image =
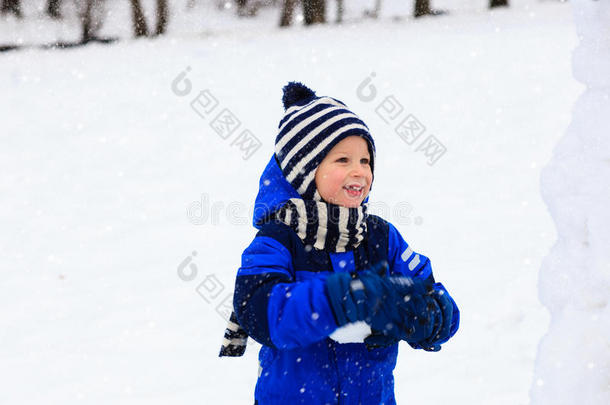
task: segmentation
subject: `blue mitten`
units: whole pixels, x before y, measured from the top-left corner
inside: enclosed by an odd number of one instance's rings
[[[407,341],[414,349],[423,349],[429,351],[439,351],[442,344],[449,340],[457,331],[459,327],[459,311],[453,300],[447,292],[441,283],[437,283],[432,286],[427,287],[428,291],[426,299],[436,301],[441,314],[440,319],[440,323],[435,323],[435,327],[433,332],[428,338],[418,341]]]
[[[330,305],[335,317],[338,326],[340,327],[346,324],[364,320],[367,314],[366,299],[363,289],[359,287],[359,283],[355,282],[353,276],[347,272],[338,272],[330,275],[326,280],[326,289],[328,296]],[[354,288],[351,287],[354,282]]]
[[[329,301],[339,327],[358,321],[366,321],[371,327],[374,333],[365,340],[367,347],[387,347],[401,340],[405,340],[414,347],[437,352],[441,348],[436,342],[443,342],[451,322],[448,305],[444,295],[425,284],[423,280],[404,276],[384,277],[386,270],[383,262],[371,269],[355,274],[344,272],[334,273],[327,278],[326,285]],[[445,311],[450,318],[443,317]]]
[[[440,351],[440,345],[436,339],[432,339],[433,336],[444,336],[443,328],[445,324],[441,305],[436,297],[438,293],[418,279],[412,279],[408,277],[392,277],[388,279],[400,299],[395,301],[395,308],[398,308],[398,313],[390,312],[381,312],[381,316],[384,322],[388,318],[396,317],[392,322],[392,328],[379,331],[375,330],[365,341],[367,348],[387,347],[396,343],[400,340],[405,340],[413,347],[418,349],[422,348],[427,351]],[[376,312],[372,317],[379,317],[380,313]],[[443,303],[443,309],[447,304]]]
[[[430,296],[437,302],[442,314],[442,322],[432,335],[427,339],[425,341],[421,342],[422,346],[429,346],[427,347],[437,346],[445,342],[454,334],[457,329],[452,330],[452,323],[454,320],[454,304],[453,300],[442,286],[443,285],[438,282],[430,293]]]
[[[393,344],[393,339],[404,340],[411,342],[423,341],[433,335],[442,322],[442,315],[439,307],[435,300],[428,296],[428,289],[424,280],[403,276],[383,277],[374,271],[365,271],[358,274],[358,278],[362,281],[365,288],[365,293],[369,310],[368,316],[365,320],[375,332],[370,338],[369,342],[373,345],[386,345]],[[386,336],[392,339],[383,339],[382,336]],[[384,273],[386,269],[381,269]]]
[[[399,311],[399,304],[402,299],[397,290],[392,283],[387,277],[383,277],[370,270],[368,270],[358,273],[358,278],[362,283],[366,300],[367,313],[364,320],[370,325],[373,330],[384,335],[399,339],[403,337],[403,332],[400,327],[401,319],[401,315]]]
[[[399,339],[403,337],[404,332],[399,329],[401,317],[398,304],[403,298],[397,294],[397,290],[387,277],[382,277],[377,273],[384,273],[388,262],[382,262],[373,267],[373,270],[368,270],[355,274],[344,272],[333,273],[326,279],[326,289],[331,307],[339,327],[358,321],[366,321],[372,328],[387,336]]]
[[[352,322],[364,320],[369,324],[385,330],[389,325],[395,332],[399,332],[399,328],[394,326],[393,320],[398,320],[399,314],[395,305],[385,308],[385,302],[400,299],[395,294],[394,288],[388,283],[387,279],[380,277],[386,273],[387,262],[382,261],[369,270],[357,274],[335,273],[327,278],[326,285],[330,303],[339,327]],[[363,341],[369,349],[393,345],[399,341],[400,337],[377,331],[373,329],[372,334]]]
[[[383,348],[391,346],[399,342],[400,340],[399,338],[387,335],[384,334],[378,331],[373,330],[371,335],[364,339],[364,342],[368,350],[379,348]]]
[[[402,340],[413,343],[425,342],[432,336],[440,330],[443,321],[441,309],[436,300],[430,296],[431,288],[427,286],[423,280],[400,277],[393,277],[392,279],[398,290],[400,295],[404,299],[398,304],[403,323],[402,326],[407,336]]]
[[[375,330],[382,331],[387,335],[387,330],[393,329],[393,336],[400,338],[399,332],[395,324],[400,320],[399,309],[397,303],[403,298],[397,295],[397,291],[389,280],[385,277],[379,276],[386,273],[387,261],[381,261],[368,270],[355,274],[344,272],[333,273],[326,279],[326,289],[331,307],[338,325],[340,327],[348,323],[359,321],[365,321]]]

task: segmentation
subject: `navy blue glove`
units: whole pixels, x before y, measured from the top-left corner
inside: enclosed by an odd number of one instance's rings
[[[399,342],[400,340],[399,338],[387,335],[375,330],[372,330],[372,334],[365,338],[364,342],[366,346],[369,350],[380,348],[385,348],[393,345]]]
[[[387,277],[383,277],[370,270],[366,270],[358,274],[358,278],[361,282],[364,288],[364,292],[366,299],[366,306],[368,310],[364,320],[370,325],[372,329],[380,334],[399,339],[403,338],[404,331],[402,331],[400,326],[402,318],[399,305],[403,299],[394,285]]]
[[[430,293],[430,296],[437,302],[442,314],[442,322],[431,336],[420,343],[423,347],[441,346],[439,344],[446,342],[451,336],[451,329],[454,312],[454,307],[453,300],[445,290],[437,284],[434,287]]]
[[[384,274],[386,269],[374,268],[378,273],[367,271],[360,273],[359,276],[365,287],[367,297],[372,290],[374,296],[381,300],[373,303],[369,302],[370,314],[365,320],[372,326],[373,334],[364,342],[371,347],[386,347],[394,343],[398,340],[404,340],[428,351],[440,351],[440,345],[436,344],[438,340],[432,337],[443,334],[443,313],[438,299],[433,294],[434,290],[432,284],[425,280],[403,276],[382,277],[378,274]]]
[[[370,270],[359,273],[358,277],[363,283],[369,309],[368,317],[364,319],[370,325],[374,332],[365,343],[375,346],[386,346],[394,344],[396,340],[405,340],[409,342],[418,342],[429,338],[439,328],[442,321],[440,308],[434,299],[428,296],[428,291],[432,289],[424,280],[402,276],[385,277],[387,269],[387,262],[380,262]]]
[[[359,288],[358,282],[354,283],[354,288],[352,288],[353,276],[347,272],[338,272],[330,275],[326,280],[326,289],[328,296],[330,305],[335,317],[338,326],[340,327],[346,324],[364,320],[368,313],[366,302],[366,297],[362,288]]]
[[[392,280],[396,287],[400,296],[404,298],[398,304],[402,322],[402,327],[406,336],[402,338],[409,343],[422,343],[422,347],[428,349],[432,347],[427,340],[440,330],[443,321],[441,308],[436,300],[430,295],[432,291],[432,287],[426,284],[424,280],[405,277],[392,277]]]
[[[386,272],[387,262],[382,261],[371,269],[355,274],[344,272],[333,273],[326,279],[326,289],[331,307],[338,325],[340,327],[348,323],[359,321],[366,321],[373,329],[400,339],[402,335],[399,326],[401,316],[398,305],[402,298],[388,278],[378,275]]]
[[[445,342],[450,328],[453,307],[451,301],[446,299],[448,295],[423,284],[420,280],[401,277],[391,277],[390,280],[398,291],[398,295],[403,298],[403,302],[398,303],[399,311],[398,320],[394,326],[398,329],[380,332],[375,330],[364,342],[369,350],[375,348],[391,346],[401,340],[405,340],[414,348],[429,351],[438,351],[442,348],[439,343]]]
[[[441,344],[446,342],[457,330],[459,326],[459,312],[453,300],[445,290],[441,283],[437,283],[426,287],[428,288],[427,299],[433,299],[437,304],[441,314],[440,323],[436,321],[433,333],[428,338],[418,341],[407,341],[414,349],[423,349],[429,351],[439,351],[441,348]]]
[[[386,273],[387,262],[381,262],[369,270],[361,272],[356,275],[345,272],[334,273],[327,278],[326,284],[329,301],[339,327],[349,323],[365,320],[371,327],[374,333],[365,340],[366,347],[384,347],[394,344],[400,340],[404,340],[418,348],[422,345],[425,350],[441,350],[432,345],[431,337],[438,335],[442,328],[443,320],[441,309],[436,299],[431,295],[432,287],[425,285],[423,280],[403,276],[389,277],[381,276]]]

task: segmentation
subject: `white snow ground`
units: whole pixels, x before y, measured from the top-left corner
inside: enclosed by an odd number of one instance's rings
[[[204,35],[186,35],[177,28],[169,37],[60,51],[19,51],[0,54],[0,230],[0,404],[75,403],[152,404],[251,403],[257,372],[257,345],[252,343],[243,359],[217,358],[225,322],[215,309],[230,292],[241,253],[254,236],[249,217],[260,174],[270,155],[281,110],[281,87],[289,80],[301,80],[318,92],[342,99],[367,122],[377,140],[378,156],[371,202],[378,208],[412,207],[409,224],[395,213],[387,214],[415,249],[431,257],[436,276],[454,296],[463,314],[460,332],[438,353],[417,352],[402,344],[396,371],[396,393],[399,404],[527,404],[538,342],[548,328],[549,316],[537,299],[537,274],[557,235],[539,192],[539,174],[570,121],[571,108],[584,87],[571,78],[570,55],[577,41],[567,3],[519,1],[512,8],[491,13],[482,8],[456,8],[450,16],[393,22],[391,18],[334,26],[276,31],[274,12],[236,28],[209,29]],[[223,140],[188,104],[205,88],[226,108],[230,109],[264,144],[246,161],[231,139]],[[411,112],[445,145],[447,152],[431,167],[422,152],[404,142],[375,112],[377,105],[390,94],[405,107],[400,119]],[[212,274],[225,288],[209,304],[197,292],[197,287]],[[373,72],[378,95],[373,102],[364,102],[355,95],[358,85]],[[189,65],[190,94],[181,98],[171,91],[171,81]],[[182,281],[176,267],[194,251],[198,273],[193,281]],[[187,207],[203,199],[210,203],[198,226],[186,217]],[[437,5],[450,10],[449,0]]]

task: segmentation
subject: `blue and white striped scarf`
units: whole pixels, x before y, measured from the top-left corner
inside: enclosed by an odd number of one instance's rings
[[[321,201],[305,200],[298,198],[293,198],[288,201],[269,218],[269,220],[278,220],[293,229],[306,247],[335,252],[343,252],[355,249],[367,237],[367,206],[363,204],[357,208],[349,208]],[[233,311],[227,326],[219,356],[229,356],[236,357],[244,354],[247,343],[247,333],[239,324],[236,316]]]

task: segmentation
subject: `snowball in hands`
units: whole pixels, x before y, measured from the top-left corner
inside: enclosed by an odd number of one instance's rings
[[[369,336],[372,332],[370,326],[366,322],[362,321],[357,321],[359,322],[349,323],[339,328],[332,333],[329,337],[339,343],[360,343],[364,342],[364,339]]]

